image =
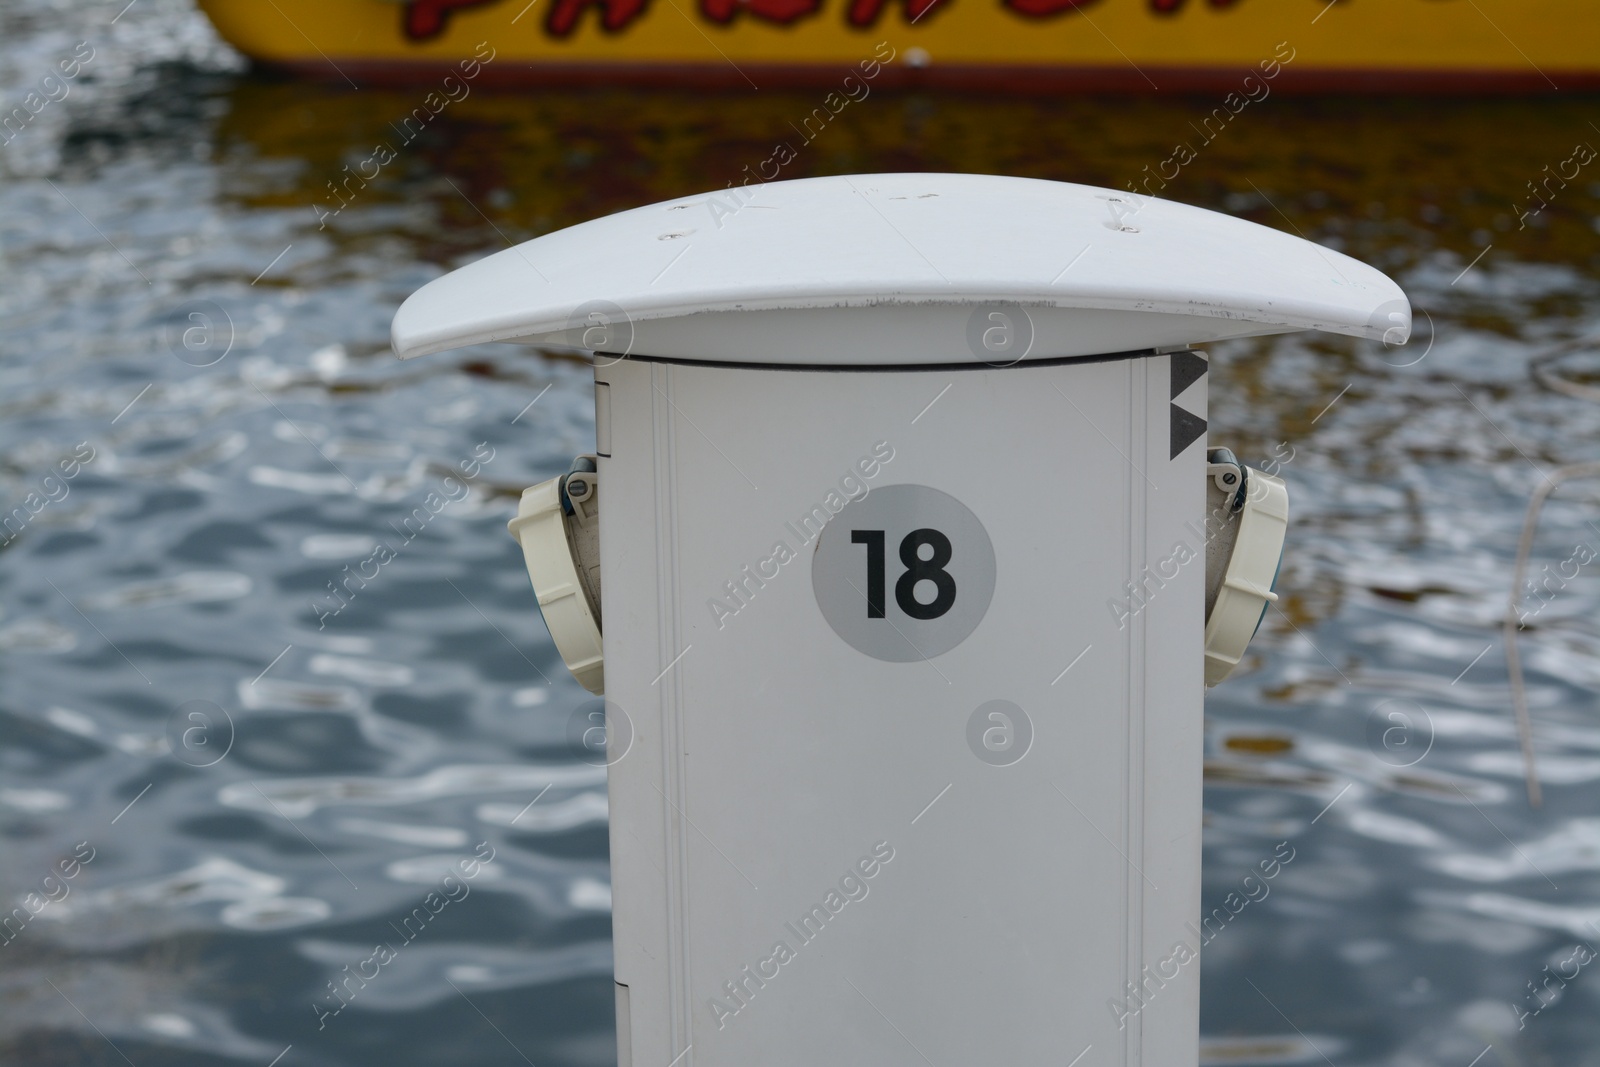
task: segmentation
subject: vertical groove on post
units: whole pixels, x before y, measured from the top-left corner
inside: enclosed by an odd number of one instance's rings
[[[674,669],[658,681],[659,691],[653,698],[659,702],[663,732],[661,741],[663,813],[666,829],[668,948],[668,966],[672,1048],[681,1050],[692,1043],[693,1006],[690,1000],[688,882],[688,831],[685,823],[686,803],[683,761],[683,734],[681,690],[677,682],[682,673]],[[676,425],[672,396],[675,375],[671,365],[650,364],[655,487],[655,541],[657,548],[657,663],[669,664],[677,654],[680,636],[677,603],[678,569],[676,455]],[[681,1067],[692,1067],[690,1058]]]
[[[1143,998],[1142,974],[1144,951],[1146,888],[1141,873],[1148,866],[1144,851],[1144,744],[1146,672],[1150,667],[1147,633],[1151,612],[1141,610],[1130,627],[1126,743],[1127,790],[1124,802],[1124,851],[1138,866],[1138,871],[1126,870],[1128,969]],[[1127,471],[1129,571],[1137,586],[1143,582],[1144,570],[1152,557],[1148,526],[1150,482],[1149,446],[1150,366],[1160,358],[1128,360],[1128,431],[1126,445],[1132,469]],[[1145,1011],[1140,1011],[1128,1029],[1127,1064],[1143,1065]]]

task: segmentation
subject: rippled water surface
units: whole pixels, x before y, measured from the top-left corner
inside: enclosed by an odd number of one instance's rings
[[[1,492],[28,520],[0,552],[0,888],[11,901],[61,889],[0,952],[0,1059],[11,1064],[214,1063],[298,1064],[599,1064],[613,1061],[604,772],[571,758],[566,724],[587,697],[561,670],[503,524],[520,489],[561,469],[593,440],[586,365],[505,345],[399,364],[387,350],[387,321],[403,296],[446,269],[513,242],[609,211],[723,185],[769,155],[816,102],[806,93],[486,93],[455,103],[345,206],[327,188],[384,142],[421,92],[297,84],[249,74],[183,0],[14,2],[0,12],[0,88],[12,104],[83,40],[94,50],[71,89],[0,148]],[[1248,672],[1209,694],[1205,909],[1225,908],[1247,870],[1290,840],[1295,859],[1206,946],[1202,1028],[1210,1064],[1461,1065],[1600,1064],[1600,980],[1584,957],[1600,950],[1600,590],[1590,565],[1567,565],[1522,635],[1546,799],[1537,812],[1525,800],[1499,626],[1526,499],[1545,471],[1600,457],[1600,405],[1543,391],[1528,375],[1530,356],[1600,328],[1600,163],[1570,182],[1522,226],[1528,183],[1600,137],[1593,99],[1269,101],[1255,106],[1176,178],[1166,194],[1300,233],[1372,262],[1399,278],[1420,311],[1418,340],[1406,350],[1318,337],[1239,342],[1214,349],[1212,439],[1291,479],[1296,509],[1281,612],[1270,613]],[[851,106],[785,171],[787,176],[902,168],[1007,172],[1119,186],[1169,156],[1210,100],[1011,100],[880,93]],[[1600,552],[1600,493],[1575,481],[1548,505],[1535,542],[1534,572]],[[338,1015],[326,988],[446,884],[464,885]],[[342,607],[327,588],[384,545],[395,555]]]

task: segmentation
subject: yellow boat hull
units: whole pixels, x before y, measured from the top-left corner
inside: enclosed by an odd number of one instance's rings
[[[1248,96],[1256,85],[1311,91],[1555,92],[1600,88],[1600,6],[1586,0],[530,0],[198,0],[222,36],[257,62],[347,81],[426,81],[470,69],[473,77],[500,83],[718,83],[749,86],[840,83],[847,76],[889,84],[941,84],[1004,89],[1154,91],[1235,90]]]

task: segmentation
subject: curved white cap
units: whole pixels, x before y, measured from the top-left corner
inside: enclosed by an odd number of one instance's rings
[[[1401,344],[1409,337],[1412,313],[1398,285],[1371,266],[1292,235],[1203,209],[1108,189],[1022,178],[955,174],[888,174],[812,178],[723,190],[630,210],[554,232],[465,266],[422,287],[403,304],[392,322],[392,344],[402,359],[488,341],[530,341],[642,356],[772,364],[881,365],[1072,357],[1162,348],[1250,335],[1319,330]],[[981,338],[994,304],[1020,306],[1014,345],[989,346]]]

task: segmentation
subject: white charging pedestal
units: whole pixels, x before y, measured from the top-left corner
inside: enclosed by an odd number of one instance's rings
[[[626,1067],[788,1067],[955,1064],[1185,1067],[1197,1063],[1207,472],[1205,359],[1188,346],[1220,339],[1313,329],[1402,343],[1411,315],[1402,292],[1376,269],[1286,234],[1191,207],[1082,186],[1000,177],[902,174],[811,179],[669,201],[555,232],[456,271],[415,293],[394,319],[395,350],[407,357],[490,340],[560,343],[595,350],[600,611],[613,762],[609,769],[619,1060]]]

